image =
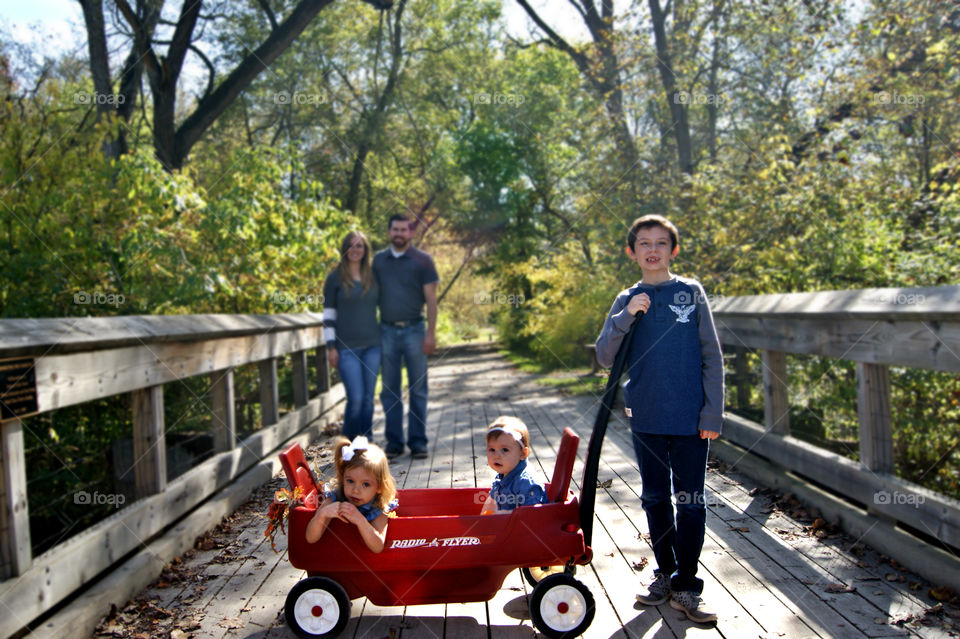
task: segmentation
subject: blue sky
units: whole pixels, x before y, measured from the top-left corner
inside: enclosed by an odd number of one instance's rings
[[[84,45],[82,12],[77,0],[0,0],[0,26],[18,42],[43,44],[40,50],[51,52]],[[586,37],[586,32],[578,16],[568,4],[557,0],[534,0],[530,3],[565,37]],[[503,0],[504,12],[511,32],[516,36],[525,37],[527,33],[525,12],[512,0]],[[552,3],[550,10],[543,9]]]

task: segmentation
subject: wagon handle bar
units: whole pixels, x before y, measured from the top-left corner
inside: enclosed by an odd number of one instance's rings
[[[603,441],[619,386],[619,381],[623,373],[625,364],[640,314],[638,314],[622,342],[615,358],[603,396],[600,409],[596,417],[591,435],[582,479],[579,511],[581,528],[583,532],[584,543],[587,548],[591,547],[599,463]]]

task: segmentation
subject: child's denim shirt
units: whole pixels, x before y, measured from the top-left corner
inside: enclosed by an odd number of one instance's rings
[[[373,500],[357,507],[358,511],[364,516],[367,521],[372,521],[382,514],[388,514],[397,509],[399,502],[397,497],[390,501],[385,508],[382,509],[375,505],[376,497]],[[325,498],[328,498],[335,502],[343,501],[337,492],[327,490],[325,493]]]
[[[518,506],[527,506],[546,503],[546,492],[543,486],[534,479],[527,470],[527,460],[521,460],[516,467],[505,476],[498,473],[492,484],[489,497],[494,500],[500,511],[512,511]]]

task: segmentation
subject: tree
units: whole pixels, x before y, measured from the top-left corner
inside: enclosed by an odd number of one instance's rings
[[[150,85],[153,105],[153,141],[157,156],[168,171],[182,167],[191,149],[211,125],[254,79],[288,48],[320,11],[334,0],[299,0],[281,22],[267,2],[259,3],[265,18],[272,26],[266,38],[253,50],[219,83],[215,82],[216,71],[214,66],[195,44],[205,28],[201,21],[213,21],[216,17],[202,15],[203,0],[185,0],[175,21],[169,24],[174,29],[168,40],[158,38],[157,27],[168,23],[162,19],[163,1],[137,0],[133,7],[125,0],[113,0],[130,30],[131,49],[124,64],[119,94],[125,98],[115,100],[115,107],[105,104],[97,109],[101,115],[114,111],[124,121],[128,121],[133,108],[142,70],[146,70]],[[97,91],[106,96],[113,94],[102,0],[78,0],[83,8],[89,43],[91,72]],[[179,125],[176,121],[177,97],[185,60],[188,52],[194,52],[208,67],[209,79],[206,90],[188,116]],[[108,153],[114,157],[125,150],[123,134],[118,132],[116,140],[108,145]],[[156,45],[167,44],[166,55],[156,53]]]

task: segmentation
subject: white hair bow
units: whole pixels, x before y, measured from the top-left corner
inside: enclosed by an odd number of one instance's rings
[[[501,432],[510,435],[518,443],[523,447],[522,435],[514,429],[508,429],[497,426],[489,429],[488,431],[488,435],[497,432]]]
[[[365,436],[357,436],[351,444],[343,445],[341,451],[343,461],[350,461],[357,452],[367,450],[369,447],[369,442]]]

